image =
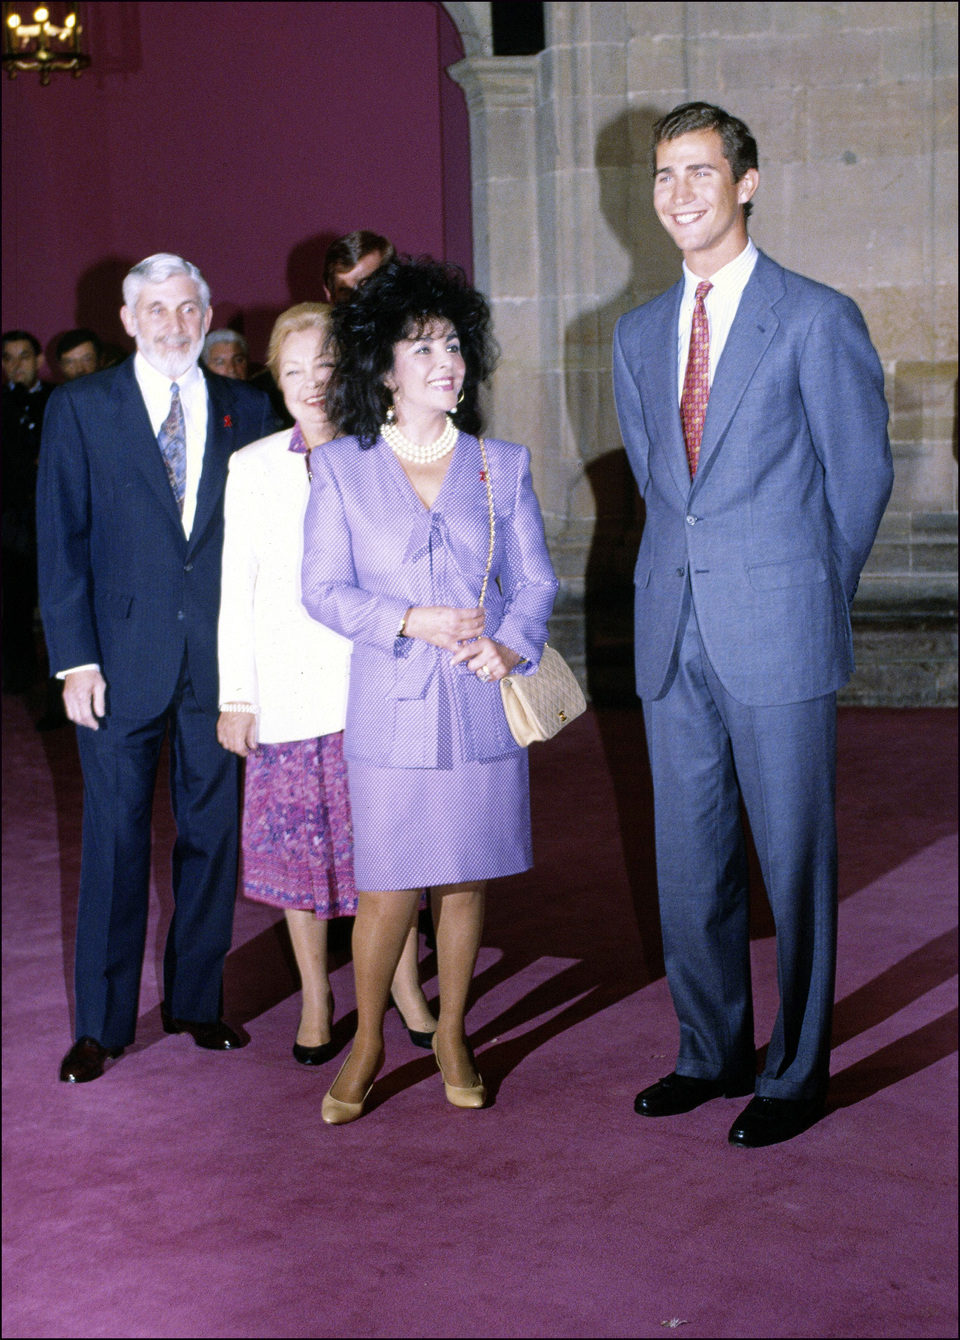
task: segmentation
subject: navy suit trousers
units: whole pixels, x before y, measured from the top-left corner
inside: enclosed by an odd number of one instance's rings
[[[688,594],[686,620],[678,640],[674,672],[663,695],[643,703],[654,789],[658,884],[667,976],[681,1030],[677,1072],[691,1077],[751,1082],[755,1071],[746,850],[738,803],[742,794],[776,927],[780,1007],[756,1092],[761,1096],[791,1099],[815,1097],[826,1090],[836,963],[837,877],[835,809],[836,697],[833,693],[805,701],[756,707],[737,702],[724,689],[708,661]]]
[[[173,697],[163,714],[147,719],[122,718],[108,712],[96,731],[78,726],[78,742],[84,781],[83,841],[76,946],[76,1037],[92,1036],[108,1047],[128,1046],[134,1039],[148,913],[151,860],[151,812],[163,737],[169,735],[171,796],[177,832],[172,865],[174,909],[166,940],[163,969],[165,1006],[174,1017],[197,1022],[214,1021],[220,1017],[223,964],[230,945],[237,876],[238,826],[238,760],[216,741],[216,718],[200,709],[192,688],[185,659]]]

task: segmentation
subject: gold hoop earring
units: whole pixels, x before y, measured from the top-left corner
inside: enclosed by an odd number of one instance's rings
[[[457,409],[463,403],[465,396],[464,390],[462,386],[457,399],[456,405]]]

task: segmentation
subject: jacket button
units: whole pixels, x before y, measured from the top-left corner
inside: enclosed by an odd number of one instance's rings
[[[690,526],[694,526],[698,522],[699,518],[691,514],[692,515],[687,515],[685,519],[687,524]]]
[[[177,619],[181,621],[185,619],[185,611],[181,610],[177,612]]]
[[[685,575],[685,567],[678,567],[676,571],[677,571],[677,575],[681,577]]]
[[[186,563],[184,566],[184,572],[191,572],[193,569],[193,563]]]

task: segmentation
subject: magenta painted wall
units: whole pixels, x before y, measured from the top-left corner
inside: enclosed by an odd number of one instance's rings
[[[388,235],[400,250],[444,256],[471,269],[468,118],[462,91],[443,71],[464,54],[455,27],[441,4],[408,0],[398,3],[283,2],[118,2],[85,5],[94,65],[78,80],[58,74],[45,89],[33,74],[3,81],[2,327],[25,327],[38,335],[50,356],[56,336],[74,325],[90,325],[106,339],[130,348],[119,322],[120,280],[131,264],[156,251],[176,251],[198,264],[212,287],[215,325],[235,325],[246,333],[254,358],[262,358],[272,320],[290,302],[320,297],[321,259],[330,240],[360,226]]]

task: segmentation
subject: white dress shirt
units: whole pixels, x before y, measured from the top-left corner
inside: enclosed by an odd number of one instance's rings
[[[186,448],[186,475],[182,519],[185,535],[190,536],[196,509],[198,487],[202,469],[207,430],[208,404],[206,381],[196,363],[175,381],[179,389],[185,424]],[[158,437],[161,427],[170,412],[173,381],[150,365],[138,350],[134,360],[134,374],[143,397],[154,435]]]
[[[301,572],[304,544],[304,519],[309,493],[306,455],[289,451],[293,430],[287,429],[244,447],[230,457],[225,497],[225,529],[218,642],[221,705],[234,702],[249,703],[258,713],[258,741],[273,744],[305,740],[344,729],[352,642],[311,618],[301,602]]]
[[[709,363],[708,380],[711,387],[717,366],[735,317],[743,291],[755,267],[758,251],[752,239],[748,239],[747,245],[738,256],[710,277],[711,289],[707,294],[704,302],[709,328]],[[703,280],[691,272],[684,261],[683,267],[684,289],[680,307],[678,327],[678,400],[682,394],[688,356],[696,289]]]

